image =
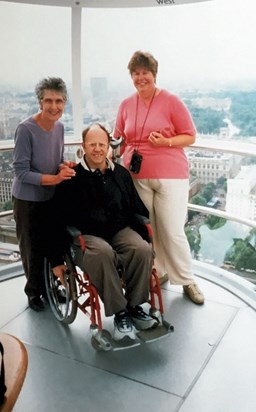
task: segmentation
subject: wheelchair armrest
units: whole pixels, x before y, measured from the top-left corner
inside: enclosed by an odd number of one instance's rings
[[[72,241],[73,240],[77,238],[79,240],[80,246],[83,251],[86,249],[86,246],[84,238],[82,235],[81,231],[75,227],[71,226],[67,226],[67,229],[66,227],[68,234],[72,237]]]
[[[139,214],[135,214],[134,217],[135,215],[136,220],[140,223],[145,225],[150,224],[150,222],[149,218],[148,218],[144,216]]]
[[[71,226],[67,226],[67,228],[66,228],[68,233],[72,238],[79,237],[81,234],[80,230],[75,227]]]

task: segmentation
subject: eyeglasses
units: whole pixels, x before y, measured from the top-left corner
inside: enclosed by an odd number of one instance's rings
[[[103,150],[108,148],[108,145],[103,143],[85,143],[85,145],[89,147],[91,149],[96,149],[97,147],[101,149],[103,149]]]
[[[41,99],[42,103],[49,106],[54,104],[58,106],[62,106],[66,103],[65,102],[64,100],[59,98],[58,99],[44,98],[46,99]]]

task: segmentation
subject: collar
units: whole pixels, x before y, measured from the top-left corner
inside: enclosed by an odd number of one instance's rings
[[[97,169],[90,169],[85,161],[85,157],[84,155],[80,162],[81,166],[86,170],[92,172],[93,172]],[[107,158],[106,157],[107,169],[109,169],[113,171],[115,167],[114,163],[109,159]]]

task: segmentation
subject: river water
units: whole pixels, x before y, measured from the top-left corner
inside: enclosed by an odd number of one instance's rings
[[[213,264],[220,267],[223,265],[225,255],[228,250],[233,244],[233,238],[239,238],[244,239],[248,234],[250,229],[246,226],[236,222],[226,221],[225,225],[219,228],[214,230],[210,229],[207,225],[201,225],[199,230],[201,237],[201,245],[199,255],[200,260]]]

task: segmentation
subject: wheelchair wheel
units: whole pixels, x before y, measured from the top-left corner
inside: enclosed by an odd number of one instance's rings
[[[77,312],[77,295],[76,280],[74,274],[75,272],[75,268],[70,259],[68,255],[65,255],[65,263],[68,268],[67,272],[64,276],[65,288],[61,283],[57,277],[53,273],[50,264],[46,258],[44,271],[45,279],[45,283],[48,300],[55,317],[61,322],[67,324],[71,324],[75,320]]]

